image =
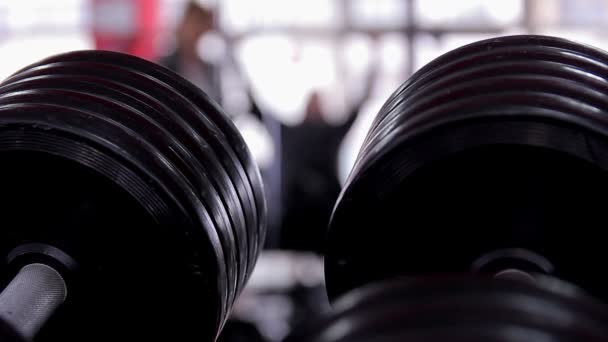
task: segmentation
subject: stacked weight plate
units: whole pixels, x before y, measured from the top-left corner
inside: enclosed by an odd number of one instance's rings
[[[51,57],[17,72],[0,85],[0,159],[5,166],[1,176],[6,190],[2,215],[16,224],[2,233],[2,246],[10,246],[20,241],[33,241],[59,245],[81,263],[80,281],[86,290],[69,296],[64,311],[55,318],[54,330],[79,330],[96,329],[113,324],[133,324],[129,329],[153,335],[162,331],[174,331],[176,338],[211,340],[218,333],[236,298],[251,273],[264,239],[265,207],[260,176],[245,143],[233,125],[215,103],[193,85],[167,69],[132,56],[103,51],[81,51]],[[57,240],[53,232],[58,230],[74,238]],[[54,331],[40,334],[52,340]],[[92,291],[99,294],[83,301]],[[153,329],[155,323],[163,324],[162,329]]]
[[[351,292],[336,302],[333,310],[315,321],[294,330],[286,342],[329,342],[440,341],[502,341],[608,341],[607,317],[608,309],[579,290],[561,282],[545,278],[533,285],[529,283],[470,277],[449,277],[420,280],[403,280],[375,284]]]
[[[605,52],[558,38],[538,36],[511,36],[478,42],[455,50],[436,59],[416,73],[389,98],[374,121],[334,211],[329,230],[326,258],[326,276],[329,294],[333,297],[371,281],[395,276],[469,272],[477,259],[492,251],[511,248],[523,248],[547,259],[549,268],[534,271],[549,273],[580,285],[597,296],[606,298],[607,280],[589,265],[604,258],[600,235],[603,229],[602,204],[594,196],[605,196],[608,186],[606,170],[608,166],[608,57]]]

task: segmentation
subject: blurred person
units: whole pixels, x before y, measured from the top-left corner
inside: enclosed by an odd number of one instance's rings
[[[280,157],[280,146],[278,143],[280,139],[280,123],[261,109],[256,100],[251,88],[247,93],[249,105],[248,114],[244,114],[236,115],[233,119],[237,128],[241,133],[251,152],[260,170],[264,186],[265,196],[267,207],[267,232],[265,242],[265,248],[270,249],[275,249],[280,247],[281,208],[281,184]]]
[[[281,126],[282,200],[283,205],[282,220],[281,247],[286,249],[303,250],[322,252],[322,244],[334,204],[340,192],[341,188],[337,175],[337,155],[340,144],[356,117],[357,108],[344,123],[337,125],[330,124],[324,120],[321,110],[321,103],[319,94],[315,92],[309,98],[304,121],[297,126]]]
[[[339,151],[345,137],[359,117],[362,107],[369,100],[379,75],[379,70],[372,66],[366,73],[363,82],[363,88],[350,108],[346,119],[342,124],[332,125],[323,118],[320,94],[313,92],[309,97],[305,112],[305,119],[300,125],[294,126],[281,125],[279,155],[281,167],[281,213],[282,221],[280,244],[281,248],[310,251],[322,253],[325,237],[335,202],[340,194],[342,182],[339,177],[338,162]]]
[[[204,35],[213,31],[215,17],[212,9],[203,5],[199,2],[194,0],[189,0],[185,7],[183,15],[176,28],[175,36],[176,40],[176,47],[170,54],[162,58],[159,63],[173,70],[184,77],[197,86],[218,103],[221,103],[221,96],[220,71],[218,67],[203,60],[200,55],[198,49],[200,40]]]

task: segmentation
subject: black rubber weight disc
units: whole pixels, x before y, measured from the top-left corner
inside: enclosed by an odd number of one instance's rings
[[[597,65],[605,64],[607,60],[605,52],[596,48],[556,37],[533,35],[515,35],[488,39],[466,45],[440,56],[423,67],[398,88],[389,98],[380,111],[372,126],[375,127],[391,109],[393,105],[403,99],[403,92],[417,84],[416,88],[422,87],[428,78],[447,73],[452,73],[457,70],[482,64],[486,56],[495,59],[503,59],[511,53],[525,56],[529,54],[529,49],[540,49],[546,51],[553,51],[552,55],[557,59],[570,58],[595,60]],[[506,49],[501,52],[497,49]]]
[[[19,243],[30,241],[43,242],[63,248],[77,259],[87,271],[82,278],[84,286],[73,295],[57,319],[70,326],[54,325],[63,337],[81,338],[92,331],[103,331],[87,340],[116,333],[111,326],[140,330],[138,334],[145,335],[144,328],[133,329],[132,317],[136,312],[149,322],[160,321],[158,309],[180,312],[162,323],[169,327],[196,321],[198,325],[188,325],[180,331],[189,338],[215,335],[222,318],[222,293],[226,287],[224,257],[210,219],[199,216],[209,231],[204,234],[191,219],[198,216],[182,203],[189,201],[165,169],[159,169],[153,151],[142,148],[142,143],[106,121],[96,119],[91,114],[63,107],[37,103],[23,104],[9,104],[6,96],[2,95],[0,109],[4,150],[10,152],[3,160],[6,184],[3,211],[8,223],[2,240],[6,254]],[[157,296],[165,291],[175,292],[170,296]]]
[[[248,241],[250,245],[249,261],[254,264],[258,246],[261,238],[257,229],[251,229],[259,224],[256,204],[249,183],[243,169],[224,139],[220,138],[224,136],[213,123],[206,119],[203,113],[197,110],[194,105],[180,94],[175,92],[168,84],[154,79],[147,75],[130,69],[113,64],[106,64],[86,62],[63,62],[31,68],[10,79],[11,82],[30,77],[51,74],[55,75],[60,74],[70,77],[90,77],[107,82],[119,82],[126,86],[138,89],[145,89],[150,96],[165,104],[167,108],[178,113],[180,118],[189,123],[199,132],[203,133],[206,140],[215,151],[223,166],[238,191],[243,209],[247,219],[247,225]],[[209,147],[201,144],[204,153],[210,154]],[[235,131],[228,134],[237,134]]]
[[[536,112],[533,108],[560,110],[563,114],[559,115],[564,121],[581,122],[586,121],[590,127],[606,128],[606,124],[601,121],[605,116],[606,111],[608,107],[602,92],[589,87],[582,83],[560,78],[532,74],[524,75],[510,74],[499,77],[485,77],[455,85],[442,87],[434,93],[414,97],[402,106],[394,110],[400,113],[397,117],[377,132],[376,136],[362,150],[361,164],[374,157],[373,153],[383,153],[388,150],[387,146],[401,141],[407,134],[411,134],[424,122],[436,125],[443,121],[455,121],[462,117],[473,117],[478,111],[480,116],[488,116],[489,113],[483,112],[485,108],[498,110],[499,115],[507,115],[508,107],[523,106],[530,106],[530,111],[519,110],[519,116],[549,116],[543,111]],[[512,116],[517,111],[511,110]],[[485,93],[479,93],[482,88]]]
[[[389,98],[375,119],[365,140],[364,146],[370,142],[378,129],[391,124],[384,123],[394,118],[400,112],[394,108],[410,98],[410,93],[419,91],[426,92],[428,83],[438,79],[449,79],[464,71],[483,66],[508,63],[557,63],[576,69],[587,78],[603,78],[597,75],[604,75],[608,73],[606,65],[607,58],[603,51],[557,38],[538,36],[509,36],[478,42],[455,50],[439,57],[418,71]],[[509,70],[504,70],[503,74],[507,74]]]
[[[223,247],[229,279],[233,296],[236,291],[236,282],[238,278],[239,265],[236,258],[236,245],[228,217],[215,191],[206,179],[201,179],[204,183],[194,185],[201,188],[197,190],[187,176],[188,172],[195,174],[188,168],[196,162],[184,149],[179,147],[179,143],[159,126],[131,108],[122,106],[119,102],[98,96],[74,91],[46,89],[31,90],[17,91],[13,93],[5,93],[0,103],[9,103],[36,102],[81,109],[89,116],[93,116],[111,122],[117,123],[116,128],[123,131],[137,141],[143,146],[147,145],[148,150],[162,163],[161,165],[171,171],[175,180],[182,185],[181,190],[189,193],[192,197],[192,203],[187,203],[193,207],[193,212],[200,211],[208,211],[202,215],[211,216]],[[174,151],[184,151],[185,155],[179,156]],[[207,194],[207,197],[201,197],[200,193]],[[190,162],[179,157],[190,158]]]
[[[329,231],[326,259],[326,275],[329,294],[333,297],[373,280],[395,276],[469,271],[473,262],[483,254],[502,248],[525,248],[545,257],[555,266],[555,274],[580,285],[599,297],[608,298],[607,283],[592,270],[579,266],[601,260],[602,207],[594,198],[608,191],[608,143],[608,107],[604,97],[608,75],[608,57],[599,51],[564,43],[562,47],[533,45],[534,39],[509,38],[482,42],[463,48],[468,54],[450,53],[433,62],[434,68],[423,68],[423,74],[416,74],[390,103],[374,132],[370,133],[336,206]],[[523,51],[514,41],[528,44]]]
[[[194,151],[200,147],[194,143],[183,147],[181,143],[187,135],[182,127],[177,127],[178,118],[159,113],[156,109],[149,106],[143,106],[137,101],[111,89],[95,83],[84,82],[73,77],[57,75],[50,76],[40,76],[32,79],[16,82],[3,87],[7,90],[29,89],[35,86],[46,89],[67,89],[85,95],[112,101],[113,105],[119,105],[124,110],[137,111],[135,118],[142,118],[146,121],[154,119],[151,123],[160,125],[164,128],[171,128],[174,134],[165,139],[171,150],[177,152],[179,158],[183,159],[188,166],[193,168],[190,173],[190,178],[197,187],[202,195],[204,201],[218,207],[221,215],[230,219],[243,217],[242,211],[233,209],[238,203],[224,191],[220,197],[209,182],[208,173],[219,190],[224,190],[230,186],[230,181],[225,173],[221,174],[215,167],[219,164],[217,160],[209,159],[212,152],[209,148],[206,155],[201,153],[190,155],[190,151]],[[238,252],[242,250],[246,251],[246,239],[242,237],[246,228],[241,220],[239,228],[241,232],[240,239],[235,239],[242,244],[232,250]],[[220,199],[234,210],[222,213],[223,206],[217,201]],[[239,273],[242,278],[245,270],[241,269]],[[246,262],[246,254],[241,256],[245,259],[238,262]],[[226,265],[235,270],[234,264]],[[176,140],[176,136],[182,137],[181,141]],[[210,174],[209,169],[214,173]],[[120,112],[115,113],[120,116]],[[170,133],[165,132],[165,136]]]
[[[430,131],[378,160],[350,184],[343,194],[334,212],[328,238],[329,248],[325,259],[328,290],[331,298],[375,279],[381,279],[400,274],[405,275],[459,272],[467,272],[475,259],[490,250],[515,247],[528,248],[548,258],[557,266],[556,274],[576,282],[596,295],[605,298],[606,283],[591,270],[579,268],[581,264],[593,263],[602,249],[600,234],[603,209],[595,198],[608,191],[608,184],[605,169],[608,165],[607,144],[601,136],[573,126],[562,125],[558,122],[508,121],[489,120],[485,122],[463,122]]]
[[[437,84],[437,88],[441,89],[439,84],[446,86],[458,82],[462,84],[484,77],[499,76],[513,76],[521,72],[513,68],[517,63],[531,66],[536,65],[536,69],[527,69],[525,74],[532,75],[547,76],[546,69],[558,65],[562,67],[561,76],[566,79],[587,79],[591,81],[603,80],[598,75],[607,75],[608,71],[605,65],[592,58],[585,55],[577,55],[560,49],[527,45],[514,47],[509,46],[490,50],[483,49],[478,55],[470,56],[463,60],[446,60],[444,65],[421,76],[400,93],[397,101],[384,109],[379,116],[383,116],[371,130],[367,141],[373,140],[379,130],[394,126],[390,122],[403,117],[397,107],[409,107],[408,103],[414,99],[416,94],[421,94],[417,97],[423,97],[435,91],[432,85]],[[471,73],[465,78],[459,78],[459,74]],[[564,75],[565,67],[568,72]],[[563,82],[557,82],[558,86]]]
[[[508,63],[518,63],[541,64],[541,68],[529,74],[543,74],[542,65],[559,64],[578,74],[571,77],[575,79],[603,80],[597,75],[608,75],[608,69],[605,63],[606,59],[602,51],[596,50],[586,47],[573,47],[569,50],[565,50],[563,46],[571,47],[572,43],[565,41],[560,48],[554,46],[532,45],[529,40],[518,36],[479,42],[456,50],[452,53],[445,54],[431,63],[436,66],[432,68],[424,67],[414,75],[401,87],[399,91],[392,95],[378,115],[366,139],[366,146],[377,134],[378,130],[396,126],[390,123],[396,116],[403,117],[396,106],[407,106],[407,102],[411,101],[415,93],[427,94],[432,91],[429,84],[448,81],[452,80],[462,73],[480,68],[488,74],[478,73],[478,77],[483,76],[489,77],[492,73],[487,71],[488,66],[497,68]],[[513,71],[508,68],[502,69],[502,74],[506,75]],[[560,39],[548,39],[554,45]],[[465,81],[470,81],[475,79],[473,74]],[[454,53],[461,50],[466,50],[461,53]]]
[[[536,341],[540,338],[547,338],[553,341],[608,341],[607,317],[608,308],[569,285],[552,279],[539,277],[536,284],[476,277],[436,277],[427,279],[404,279],[375,284],[353,291],[336,302],[332,311],[315,321],[296,329],[286,342],[393,341],[443,341],[447,340],[468,341]]]
[[[38,341],[79,340],[106,341],[119,332],[121,336],[151,338],[172,331],[183,340],[211,339],[215,336],[221,307],[222,271],[217,264],[223,261],[217,250],[204,235],[196,232],[188,217],[161,188],[151,188],[155,181],[103,146],[87,143],[78,137],[38,124],[5,125],[5,107],[1,107],[0,153],[3,163],[0,180],[3,189],[2,204],[3,224],[1,250],[6,256],[15,245],[30,241],[47,243],[64,249],[78,259],[83,273],[78,278],[79,286],[74,286],[66,303],[44,331]],[[27,109],[33,113],[51,113],[52,109],[41,106]],[[167,317],[162,317],[161,312],[173,312]],[[157,324],[161,329],[151,330]],[[206,254],[199,254],[202,248]]]
[[[169,85],[178,93],[182,95],[197,106],[200,111],[199,121],[208,117],[221,129],[220,139],[225,139],[234,150],[246,173],[245,177],[250,181],[256,201],[258,238],[255,242],[255,256],[261,247],[265,234],[266,205],[259,171],[254,162],[250,152],[241,136],[233,133],[237,131],[235,126],[230,120],[212,100],[198,88],[180,76],[168,69],[135,57],[107,51],[78,51],[48,58],[27,68],[31,68],[41,65],[57,62],[71,61],[82,62],[87,61],[97,63],[109,63],[140,71]]]

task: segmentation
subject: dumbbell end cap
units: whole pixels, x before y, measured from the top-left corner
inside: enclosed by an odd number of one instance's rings
[[[38,263],[46,264],[54,268],[64,276],[68,275],[78,269],[78,264],[72,257],[60,249],[50,245],[42,243],[26,243],[15,248],[8,254],[7,261],[8,264],[19,269],[27,264]]]

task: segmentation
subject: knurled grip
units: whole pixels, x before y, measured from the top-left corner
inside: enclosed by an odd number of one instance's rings
[[[67,293],[66,283],[60,273],[48,265],[37,263],[33,263],[23,267],[15,277],[0,294],[0,318],[6,324],[10,325],[27,340],[32,340],[36,334],[51,315],[65,300]]]

